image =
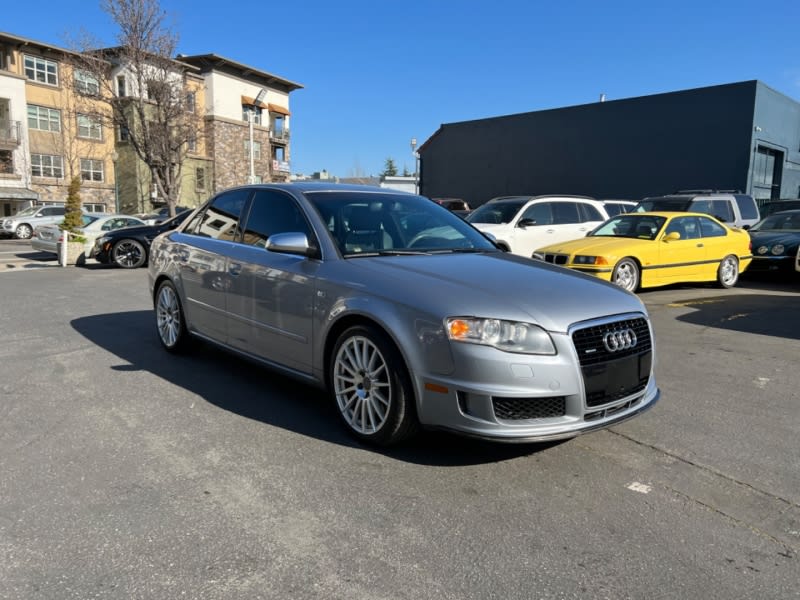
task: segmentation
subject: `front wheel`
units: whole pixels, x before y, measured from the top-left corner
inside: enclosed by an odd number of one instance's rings
[[[639,287],[640,277],[640,273],[638,265],[635,260],[628,258],[622,258],[614,268],[611,281],[616,285],[630,292],[636,292]]]
[[[32,238],[32,227],[27,224],[22,224],[17,227],[15,233],[16,239],[21,239],[26,240]]]
[[[722,259],[717,270],[717,282],[719,286],[726,289],[735,286],[738,280],[739,274],[739,265],[737,257],[730,255]]]
[[[131,239],[122,239],[113,246],[111,253],[112,262],[119,267],[129,269],[139,268],[144,264],[147,258],[147,251],[139,241]]]
[[[168,352],[175,353],[184,350],[188,342],[188,331],[186,327],[185,319],[180,300],[173,284],[165,279],[159,286],[156,294],[155,305],[157,331],[162,345]]]
[[[412,436],[420,428],[416,415],[413,389],[402,358],[390,340],[373,326],[359,325],[347,329],[337,340],[330,365],[330,380],[331,390],[340,416],[350,433],[364,441],[378,445],[387,446]]]

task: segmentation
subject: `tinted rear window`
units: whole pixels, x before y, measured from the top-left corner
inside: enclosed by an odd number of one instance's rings
[[[674,211],[683,212],[687,211],[692,199],[689,197],[660,197],[658,198],[646,198],[640,202],[636,209],[637,212],[664,211]]]
[[[759,219],[759,212],[755,201],[751,196],[747,195],[735,194],[734,197],[739,207],[742,219]]]

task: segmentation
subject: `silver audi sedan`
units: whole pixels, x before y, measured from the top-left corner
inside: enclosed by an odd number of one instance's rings
[[[158,335],[165,350],[177,353],[197,337],[328,390],[346,428],[360,440],[386,446],[409,437],[423,427],[444,429],[482,438],[512,442],[557,440],[604,428],[639,414],[658,401],[653,334],[646,308],[636,296],[613,285],[573,271],[500,251],[487,237],[447,209],[424,197],[375,187],[305,183],[248,185],[220,192],[184,222],[183,226],[154,239],[148,270]]]

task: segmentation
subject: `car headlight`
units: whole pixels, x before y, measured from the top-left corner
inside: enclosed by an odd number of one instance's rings
[[[490,346],[504,351],[517,353],[555,355],[556,351],[552,340],[547,332],[540,327],[529,323],[487,318],[467,317],[451,317],[446,319],[446,329],[449,338],[454,341]]]
[[[605,257],[599,256],[576,255],[573,260],[573,264],[579,264],[602,265],[606,265],[609,263]]]
[[[98,248],[102,248],[102,247],[106,242],[110,241],[110,238],[106,236],[102,236],[96,240],[95,244]]]
[[[772,254],[777,256],[778,255],[783,254],[785,249],[784,245],[780,244],[776,244],[776,245],[772,247],[771,252]]]

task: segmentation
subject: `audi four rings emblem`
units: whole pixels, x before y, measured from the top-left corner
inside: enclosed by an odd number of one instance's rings
[[[625,328],[627,329],[616,330],[606,333],[602,339],[606,349],[611,353],[632,348],[636,346],[637,342],[637,338],[635,332],[630,328]]]

